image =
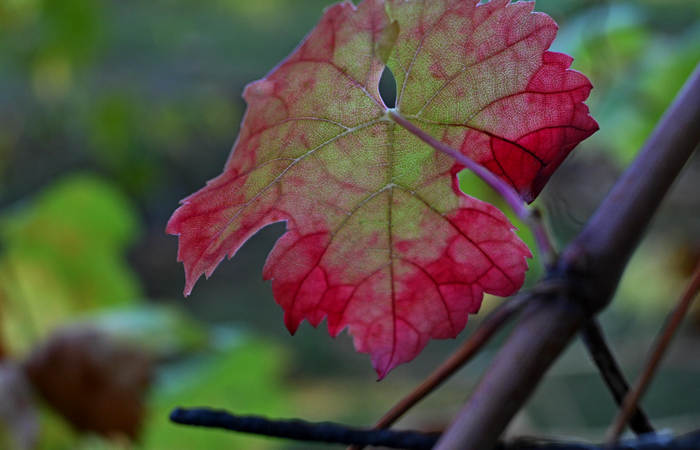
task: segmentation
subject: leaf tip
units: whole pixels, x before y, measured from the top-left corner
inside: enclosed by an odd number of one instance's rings
[[[377,382],[380,382],[384,380],[388,374],[393,368],[393,366],[391,366],[387,365],[387,366],[382,368],[378,367],[375,366],[375,370],[377,374]]]
[[[191,276],[190,274],[186,274],[186,279],[185,286],[183,290],[183,296],[186,298],[190,296],[197,281],[199,277],[200,276]]]
[[[285,313],[284,318],[284,322],[287,329],[291,336],[294,336],[296,333],[302,320],[302,319],[298,318],[289,313]]]

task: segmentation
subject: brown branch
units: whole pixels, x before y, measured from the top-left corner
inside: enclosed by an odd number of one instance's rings
[[[396,404],[375,424],[374,429],[387,429],[418,403],[433,392],[478,354],[494,335],[520,311],[534,295],[555,295],[563,287],[555,282],[541,284],[538,288],[523,292],[504,303],[489,314],[475,332],[444,362],[413,390]],[[351,446],[347,450],[362,450],[363,446]]]
[[[558,276],[570,285],[569,293],[551,300],[540,298],[534,299],[482,378],[471,397],[435,447],[439,450],[464,448],[473,449],[493,448],[504,429],[530,396],[547,370],[591,316],[609,303],[628,260],[665,195],[700,141],[700,65],[665,115],[634,162],[623,175],[579,236],[564,251],[557,267]]]
[[[539,380],[573,337],[586,320],[586,314],[582,307],[571,303],[564,295],[551,300],[536,297],[522,314],[521,319],[505,344],[497,354],[488,370],[484,375],[466,404],[438,443],[437,449],[455,449],[459,448],[480,449],[491,449],[511,419],[523,405]]]
[[[593,319],[586,324],[581,332],[581,336],[592,358],[599,370],[605,382],[613,396],[617,404],[621,406],[629,390],[629,386],[603,335],[602,330],[597,320]],[[635,407],[631,415],[627,418],[630,428],[638,435],[654,432],[654,430],[645,414],[640,407]]]
[[[626,423],[635,410],[637,405],[653,378],[660,363],[694,299],[700,290],[700,262],[699,262],[688,286],[674,309],[669,315],[665,325],[656,341],[652,352],[642,374],[624,400],[622,408],[618,414],[608,435],[608,441],[612,442],[617,440],[624,429]]]
[[[661,202],[700,142],[700,63],[690,78],[645,144],[637,158],[618,181],[581,233],[563,254],[561,263],[562,269],[571,272],[584,271],[587,284],[596,292],[590,292],[585,295],[587,303],[596,310],[606,307],[610,300],[632,253],[637,246]]]

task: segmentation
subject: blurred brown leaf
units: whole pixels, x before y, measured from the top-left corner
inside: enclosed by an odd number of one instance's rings
[[[58,331],[43,345],[34,350],[25,363],[25,370],[31,382],[47,403],[58,411],[79,431],[91,431],[109,437],[126,436],[135,440],[138,436],[145,413],[144,397],[152,379],[153,364],[148,354],[96,330],[82,327],[74,327]]]

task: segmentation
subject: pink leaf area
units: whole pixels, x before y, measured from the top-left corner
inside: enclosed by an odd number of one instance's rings
[[[495,1],[477,6],[474,0],[366,0],[357,6],[347,1],[328,8],[318,25],[292,54],[263,79],[248,85],[243,95],[249,106],[237,141],[222,174],[185,200],[170,220],[166,232],[180,236],[179,259],[185,264],[187,296],[202,273],[209,277],[225,256],[232,257],[248,238],[267,225],[285,220],[288,229],[269,255],[262,275],[272,282],[273,295],[284,310],[286,326],[293,334],[304,319],[316,327],[325,319],[332,337],[348,328],[358,351],[369,353],[380,379],[397,365],[412,360],[430,340],[455,337],[479,308],[485,292],[505,297],[516,292],[523,283],[530,253],[504,215],[497,208],[462,193],[457,186],[456,174],[462,167],[449,157],[432,149],[393,121],[377,89],[386,59],[397,80],[399,93],[396,110],[418,126],[481,163],[511,183],[528,201],[533,198],[572,148],[597,128],[583,103],[591,87],[586,77],[568,69],[571,58],[547,51],[557,27],[546,15],[532,13],[532,4]]]

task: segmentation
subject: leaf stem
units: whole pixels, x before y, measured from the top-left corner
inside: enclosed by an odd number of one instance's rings
[[[436,139],[399,114],[395,109],[388,110],[388,116],[399,125],[438,151],[451,157],[457,162],[472,172],[498,193],[501,197],[510,207],[519,219],[525,223],[531,228],[544,263],[545,267],[551,267],[557,259],[557,253],[547,230],[542,220],[539,211],[528,208],[518,192],[512,187],[485,167],[467,156]]]
[[[663,328],[656,341],[644,370],[632,389],[625,397],[622,407],[614,421],[608,435],[608,442],[615,442],[621,434],[629,418],[636,410],[636,406],[651,382],[662,359],[693,301],[700,290],[700,260],[689,283],[674,309],[669,315]]]

